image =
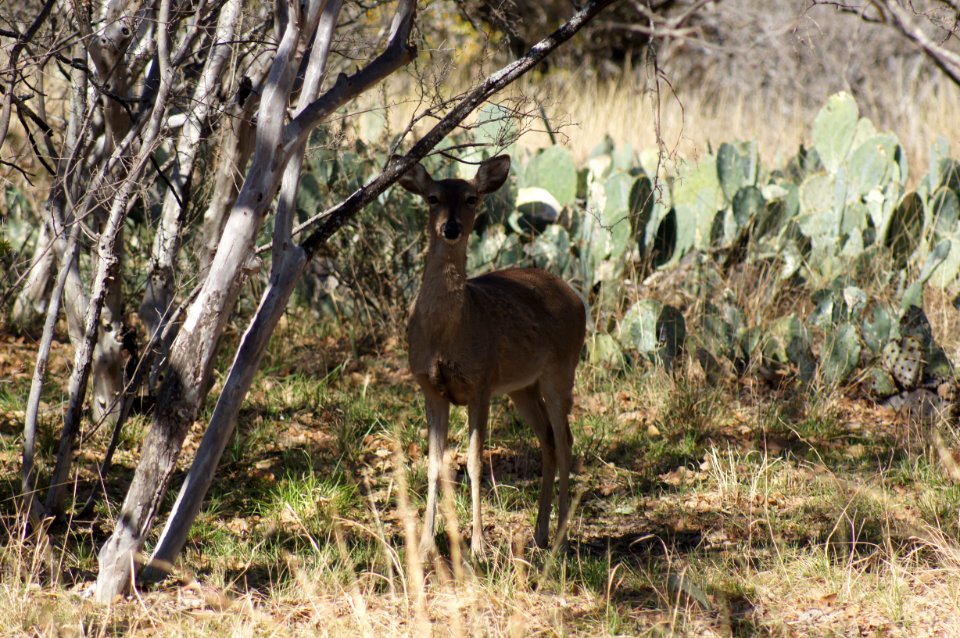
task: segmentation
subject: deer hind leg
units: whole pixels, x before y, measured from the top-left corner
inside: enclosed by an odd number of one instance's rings
[[[482,475],[482,456],[483,446],[485,441],[490,402],[490,397],[481,396],[469,405],[468,409],[469,431],[469,443],[467,463],[467,468],[471,485],[472,521],[471,553],[475,556],[483,555],[484,551],[483,531],[481,515],[480,490]]]
[[[428,485],[426,509],[420,544],[421,554],[426,555],[435,548],[435,536],[438,484],[444,459],[447,436],[449,416],[449,401],[431,392],[425,392],[428,430]]]
[[[534,534],[534,540],[537,546],[542,548],[547,546],[549,538],[549,524],[557,465],[554,438],[547,412],[537,384],[509,394],[524,421],[533,429],[539,441],[542,452],[542,474],[537,517]]]
[[[575,368],[568,373],[549,376],[541,380],[542,393],[556,448],[556,460],[559,478],[558,493],[558,529],[556,543],[561,544],[565,542],[568,521],[570,497],[569,488],[569,479],[571,470],[573,438],[569,425],[569,417],[573,403],[572,393],[575,374]]]

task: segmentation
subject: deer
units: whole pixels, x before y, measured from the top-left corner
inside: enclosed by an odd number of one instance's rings
[[[482,197],[499,189],[509,177],[511,157],[501,154],[481,162],[473,179],[433,179],[422,165],[416,164],[399,179],[400,186],[425,200],[429,208],[428,245],[421,286],[409,315],[407,330],[409,369],[424,395],[428,434],[427,500],[419,549],[424,556],[434,550],[438,485],[446,449],[451,405],[467,406],[469,435],[467,467],[470,482],[472,513],[471,555],[479,557],[485,554],[480,499],[482,455],[492,397],[507,394],[524,421],[533,429],[542,450],[542,473],[534,540],[537,547],[547,548],[556,476],[558,480],[557,547],[565,542],[570,500],[569,488],[573,440],[569,424],[575,376],[585,339],[586,313],[584,302],[562,278],[540,269],[511,267],[468,279],[466,272],[467,249]]]

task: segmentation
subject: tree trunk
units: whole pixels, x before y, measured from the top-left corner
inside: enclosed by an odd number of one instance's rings
[[[27,278],[15,300],[10,320],[17,330],[30,334],[35,333],[46,312],[50,291],[54,281],[54,269],[55,261],[54,240],[50,220],[44,218],[29,267]]]
[[[115,295],[114,303],[119,299],[120,261],[123,224],[129,209],[128,205],[161,132],[171,88],[168,41],[165,29],[169,21],[170,0],[161,0],[158,16],[161,31],[157,39],[161,71],[160,86],[148,120],[141,120],[137,128],[130,127],[126,112],[120,120],[129,126],[122,139],[111,138],[110,123],[105,134],[111,152],[108,159],[88,185],[88,189],[77,208],[78,220],[96,214],[109,202],[109,214],[99,236],[96,257],[96,271],[81,333],[82,337],[76,347],[74,364],[69,383],[70,393],[61,436],[56,464],[45,504],[48,511],[58,514],[64,510],[69,475],[80,427],[84,397],[102,332],[101,321],[106,303]],[[106,394],[122,383],[122,361],[119,350],[107,345],[98,361],[104,376],[119,373],[119,381],[111,379],[109,385],[102,382],[97,390],[105,394],[94,396],[94,401],[107,408],[116,404],[116,397]],[[95,39],[91,55],[96,59],[95,51],[114,50],[103,43],[110,43],[109,33],[127,29],[125,48],[132,30],[124,19],[113,17]],[[142,126],[143,132],[138,153],[131,157],[131,149]],[[120,313],[116,308],[107,311],[115,322]],[[107,187],[108,178],[122,177],[117,184]],[[115,328],[116,340],[120,344],[120,328]],[[75,267],[75,261],[62,267]],[[110,73],[117,72],[116,67],[110,67]],[[118,366],[112,366],[115,355]],[[106,362],[111,364],[109,368],[103,368]],[[112,10],[121,5],[111,4]]]
[[[210,486],[223,451],[235,429],[238,414],[269,340],[306,265],[319,248],[344,222],[383,192],[411,166],[424,157],[481,103],[495,92],[517,79],[575,33],[605,6],[608,2],[589,5],[551,36],[538,44],[523,58],[494,74],[488,81],[468,94],[458,106],[415,145],[408,156],[391,162],[382,173],[355,192],[339,206],[325,213],[326,223],[299,248],[290,244],[293,197],[300,168],[291,160],[286,173],[279,203],[273,244],[274,266],[269,284],[263,295],[257,311],[244,335],[206,432],[165,527],[144,576],[147,580],[157,578],[168,572],[186,541],[189,529],[200,510],[202,501]]]
[[[195,165],[201,144],[201,137],[214,113],[214,97],[224,68],[232,52],[232,43],[240,11],[240,0],[227,0],[220,12],[216,33],[199,82],[192,97],[195,108],[188,112],[176,146],[174,171],[163,204],[159,225],[154,239],[151,271],[148,277],[146,290],[138,313],[149,336],[162,330],[173,300],[173,283],[182,230],[183,217],[188,203],[188,194]]]
[[[295,203],[306,142],[305,138],[295,151],[284,170],[275,220],[272,269],[269,284],[262,297],[261,303],[243,338],[211,420],[151,560],[154,574],[145,573],[143,578],[152,579],[167,571],[186,541],[187,534],[210,486],[223,451],[235,428],[238,412],[251,384],[270,338],[307,263],[304,251],[292,242],[292,230],[296,207]],[[341,6],[340,0],[327,0],[320,18],[298,103],[298,114],[317,97]]]
[[[123,371],[122,338],[124,330],[123,315],[122,280],[123,229],[121,225],[117,230],[115,254],[109,255],[111,276],[105,283],[106,289],[102,309],[98,310],[99,320],[94,326],[96,337],[93,353],[91,394],[93,422],[102,423],[116,416],[123,389]],[[116,95],[126,97],[129,93],[129,74],[124,62],[127,50],[135,34],[139,0],[109,0],[106,4],[104,25],[95,37],[89,39],[89,54],[95,65],[99,79],[109,91]],[[131,130],[131,116],[126,106],[113,97],[104,95],[102,99],[105,127],[103,153],[109,157]],[[48,506],[55,505],[54,510],[61,509],[62,493],[56,482],[52,494],[61,497],[61,502],[48,500]],[[94,211],[94,217],[107,216],[101,205]],[[105,221],[100,234],[106,233],[109,222]],[[109,201],[110,196],[105,193],[102,201]],[[73,340],[76,348],[79,340]]]
[[[141,459],[122,507],[115,530],[100,551],[96,598],[102,602],[109,602],[117,595],[127,591],[131,583],[134,565],[169,483],[185,436],[209,387],[213,360],[220,337],[236,301],[255,237],[274,193],[286,159],[277,155],[287,103],[298,65],[296,56],[303,22],[305,35],[312,37],[321,4],[315,0],[307,6],[305,20],[301,20],[300,5],[291,1],[288,6],[289,17],[265,86],[259,114],[256,149],[247,179],[226,223],[225,230],[210,271],[197,298],[188,309],[185,321],[170,350],[168,370],[162,384],[152,425],[144,441]]]
[[[123,229],[121,225],[117,235],[114,273],[108,281],[106,295],[97,328],[98,333],[93,355],[92,372],[91,416],[96,425],[115,419],[121,400],[124,384],[123,334],[125,330],[124,321],[121,273],[123,269]]]

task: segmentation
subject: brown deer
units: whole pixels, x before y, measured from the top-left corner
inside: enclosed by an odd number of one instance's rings
[[[482,196],[500,188],[508,177],[511,157],[502,154],[482,162],[473,180],[454,179],[434,180],[419,163],[407,172],[398,183],[407,190],[424,198],[429,206],[428,249],[422,285],[410,315],[407,329],[410,368],[425,397],[429,443],[427,503],[420,550],[427,554],[434,546],[438,483],[446,445],[450,404],[467,406],[470,432],[467,467],[471,485],[472,511],[471,553],[483,553],[480,499],[481,459],[491,397],[508,393],[523,419],[534,429],[542,449],[542,481],[534,539],[539,548],[547,545],[555,476],[559,470],[557,542],[563,542],[569,506],[569,482],[573,441],[568,421],[576,369],[585,338],[585,306],[576,293],[559,277],[538,269],[509,268],[468,279],[466,275],[467,247]]]

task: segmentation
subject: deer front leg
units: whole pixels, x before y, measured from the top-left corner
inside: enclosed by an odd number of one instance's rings
[[[449,402],[445,399],[430,392],[425,392],[428,430],[428,482],[427,501],[420,545],[421,554],[425,556],[435,548],[435,536],[438,484],[442,467],[447,437],[449,416]]]
[[[483,536],[480,496],[480,490],[482,475],[482,455],[486,434],[486,429],[489,411],[489,397],[482,396],[469,405],[469,429],[470,433],[467,466],[471,484],[472,522],[471,553],[475,557],[483,554],[485,550]]]

